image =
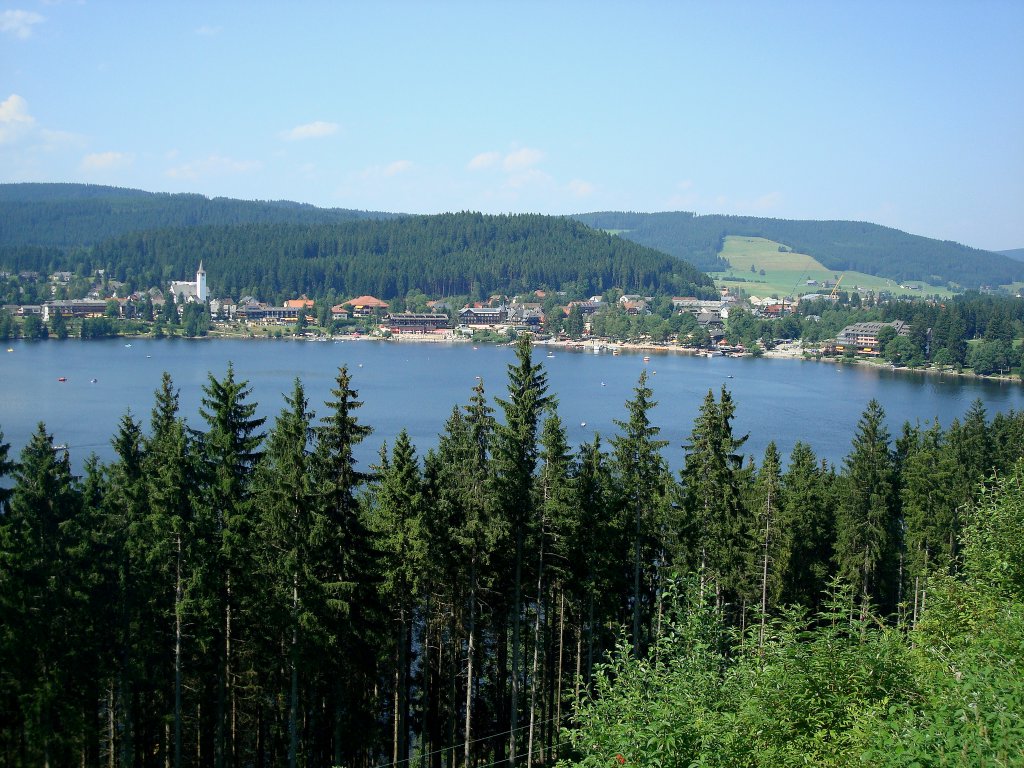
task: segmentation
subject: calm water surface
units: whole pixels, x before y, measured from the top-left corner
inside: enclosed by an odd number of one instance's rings
[[[405,427],[421,453],[434,444],[453,406],[466,403],[479,375],[490,397],[506,395],[507,367],[516,357],[509,347],[352,341],[338,343],[271,340],[173,340],[133,340],[13,342],[11,352],[0,352],[0,427],[15,457],[41,420],[59,443],[67,444],[76,470],[93,451],[105,462],[112,458],[111,440],[121,416],[129,409],[146,427],[163,370],[169,372],[180,391],[182,413],[193,428],[204,428],[198,410],[208,372],[222,378],[230,360],[238,377],[249,381],[268,429],[295,377],[301,377],[314,410],[322,411],[339,366],[347,365],[364,405],[356,415],[375,430],[359,452],[361,461],[372,461],[383,441],[390,442]],[[989,413],[1024,409],[1024,386],[797,360],[707,358],[676,354],[653,354],[646,364],[640,354],[555,351],[551,358],[538,346],[534,358],[543,362],[572,446],[591,439],[596,431],[606,439],[618,432],[613,420],[626,418],[624,403],[631,398],[641,369],[647,369],[656,402],[651,418],[669,444],[664,453],[675,470],[682,466],[682,449],[705,394],[726,385],[737,404],[735,431],[751,435],[743,450],[759,458],[771,439],[785,455],[799,439],[810,444],[818,455],[838,463],[847,453],[860,414],[873,397],[884,406],[891,434],[897,435],[904,421],[939,420],[945,427],[980,397]]]

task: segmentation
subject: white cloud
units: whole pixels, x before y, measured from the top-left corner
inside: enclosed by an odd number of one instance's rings
[[[524,147],[506,155],[503,161],[503,168],[510,172],[517,171],[529,168],[540,162],[544,156],[540,150]]]
[[[578,179],[574,179],[568,183],[568,189],[570,193],[576,197],[587,197],[593,194],[595,190],[594,186],[588,182]]]
[[[485,152],[477,155],[471,159],[467,166],[469,170],[480,170],[492,167],[500,161],[501,157],[500,153],[496,152]]]
[[[221,27],[217,27],[208,25],[202,25],[195,30],[195,34],[201,36],[217,36],[221,31]]]
[[[218,155],[211,156],[168,169],[165,174],[171,178],[193,181],[203,178],[216,177],[245,173],[257,170],[262,166],[256,161],[238,160]]]
[[[7,10],[0,13],[0,32],[10,34],[20,39],[28,39],[32,34],[33,26],[44,21],[44,17],[34,12],[22,10]]]
[[[7,143],[15,140],[32,129],[36,120],[29,114],[27,101],[17,94],[13,94],[0,103],[0,143]]]
[[[752,202],[751,207],[754,211],[761,212],[772,210],[778,208],[783,201],[781,193],[777,191],[773,191],[759,197]]]
[[[339,124],[323,121],[315,121],[307,124],[300,125],[282,133],[282,138],[288,141],[293,141],[325,137],[336,133],[339,129]]]
[[[412,167],[412,163],[407,160],[399,160],[391,163],[383,169],[383,175],[390,177],[398,175],[407,171]]]
[[[85,171],[94,171],[109,170],[124,167],[131,164],[132,160],[131,156],[124,153],[110,151],[105,152],[87,154],[81,161],[80,168]]]

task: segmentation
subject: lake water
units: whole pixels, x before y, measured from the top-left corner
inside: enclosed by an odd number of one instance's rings
[[[360,461],[373,461],[381,444],[406,428],[421,454],[434,445],[453,406],[466,403],[479,375],[490,397],[506,395],[507,366],[516,359],[510,347],[358,341],[304,342],[277,340],[123,340],[13,342],[11,352],[0,352],[0,426],[15,458],[40,420],[60,443],[68,445],[76,471],[92,451],[106,462],[114,456],[109,442],[127,408],[147,426],[162,371],[169,371],[180,391],[182,413],[193,428],[204,428],[198,409],[208,372],[221,379],[230,360],[238,378],[249,380],[260,414],[273,421],[295,377],[301,377],[313,410],[322,411],[339,366],[347,365],[364,405],[356,415],[375,430],[360,448]],[[652,353],[646,364],[641,354],[597,354],[556,349],[552,358],[539,346],[534,356],[544,364],[572,445],[587,441],[598,431],[605,440],[618,432],[613,420],[626,418],[624,403],[631,398],[641,369],[647,369],[656,402],[651,418],[669,444],[664,453],[674,470],[683,466],[683,448],[706,391],[728,387],[737,405],[734,431],[751,435],[743,450],[759,459],[771,439],[786,456],[798,439],[810,444],[819,456],[839,463],[848,452],[858,418],[872,397],[884,406],[891,435],[897,436],[904,421],[939,420],[945,427],[980,397],[989,413],[1024,409],[1024,386],[1014,384],[935,376],[861,366],[791,360],[709,357]]]

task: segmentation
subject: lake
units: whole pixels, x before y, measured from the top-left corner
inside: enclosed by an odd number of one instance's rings
[[[516,359],[513,348],[459,344],[369,341],[319,342],[264,340],[79,340],[7,343],[14,351],[0,353],[0,426],[15,458],[41,420],[58,442],[68,446],[77,472],[92,451],[106,462],[114,455],[109,441],[126,409],[142,420],[145,430],[163,370],[169,372],[180,391],[182,414],[193,428],[204,428],[198,409],[208,372],[221,379],[230,360],[239,378],[248,380],[269,428],[296,376],[302,379],[313,410],[322,411],[339,366],[347,365],[363,405],[356,416],[375,430],[360,448],[360,461],[373,461],[381,444],[406,428],[421,454],[434,445],[454,405],[466,403],[479,375],[490,397],[506,395],[507,366]],[[785,457],[798,439],[810,444],[818,456],[839,463],[848,452],[857,421],[869,400],[875,398],[884,406],[891,435],[897,436],[904,421],[940,420],[944,428],[980,397],[990,416],[998,411],[1024,410],[1024,389],[1022,385],[813,361],[692,356],[674,353],[644,355],[624,352],[620,355],[555,349],[551,358],[541,345],[533,353],[544,365],[572,446],[591,439],[596,431],[606,440],[618,431],[613,420],[626,418],[625,406],[644,367],[657,403],[651,417],[669,443],[664,453],[674,470],[682,467],[684,445],[706,391],[728,387],[736,403],[735,433],[750,433],[744,451],[759,458],[772,439]]]

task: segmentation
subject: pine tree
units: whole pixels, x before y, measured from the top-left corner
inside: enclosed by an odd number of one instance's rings
[[[887,611],[895,610],[897,593],[897,559],[899,547],[894,458],[890,446],[890,435],[885,425],[883,409],[877,401],[871,400],[861,417],[852,445],[852,452],[846,457],[841,481],[841,495],[837,515],[836,560],[840,577],[853,587],[860,600],[860,615],[862,619],[867,616],[873,604]]]
[[[296,378],[291,395],[285,396],[285,407],[278,416],[268,436],[265,453],[257,474],[256,484],[260,517],[259,524],[261,582],[269,587],[263,599],[274,619],[269,624],[280,631],[271,633],[268,644],[288,648],[288,766],[295,768],[299,758],[300,678],[306,664],[315,662],[321,648],[314,639],[322,630],[319,624],[323,594],[315,572],[320,553],[312,533],[317,527],[316,495],[311,476],[310,444],[313,415],[310,411],[301,382]]]
[[[0,481],[12,474],[16,466],[14,462],[9,459],[10,444],[4,441],[3,433],[0,429]],[[0,517],[6,514],[11,492],[9,488],[0,486]]]
[[[667,466],[661,452],[668,442],[657,438],[661,428],[650,425],[650,411],[658,404],[650,399],[653,393],[647,384],[647,373],[645,369],[640,374],[633,399],[625,403],[629,416],[628,421],[614,420],[622,433],[611,439],[614,461],[613,470],[624,522],[631,527],[633,586],[630,599],[632,610],[632,641],[634,655],[639,658],[642,648],[646,646],[646,637],[643,628],[649,626],[658,574],[652,571],[654,561],[663,562],[665,556],[659,544],[669,479]]]
[[[782,602],[788,604],[801,604],[813,612],[820,608],[833,572],[833,549],[835,534],[831,495],[833,475],[824,464],[820,465],[809,445],[798,441],[791,452],[789,466],[782,478],[782,494],[783,498],[782,529],[787,532],[791,547],[783,578]]]
[[[628,526],[622,525],[615,516],[612,488],[614,483],[608,459],[601,447],[600,437],[596,434],[593,442],[581,446],[576,464],[577,470],[574,480],[574,503],[579,516],[577,532],[571,541],[569,561],[573,569],[573,583],[581,613],[585,614],[586,642],[584,679],[589,686],[595,662],[614,638],[605,638],[601,633],[616,617],[620,596],[628,591],[626,575],[620,567],[621,554],[628,551],[629,539]]]
[[[374,526],[378,533],[384,558],[382,587],[384,603],[389,606],[394,634],[392,645],[394,650],[393,685],[393,737],[392,760],[396,765],[409,759],[409,704],[411,683],[413,616],[422,585],[420,579],[423,563],[423,540],[421,533],[423,508],[422,479],[412,444],[406,431],[402,430],[397,437],[392,454],[388,458],[386,446],[382,447],[373,514]]]
[[[537,461],[537,434],[541,412],[553,401],[547,394],[547,376],[541,364],[533,364],[529,336],[520,336],[516,351],[516,364],[509,364],[508,400],[496,399],[505,414],[505,423],[497,427],[494,455],[497,502],[513,539],[514,553],[513,567],[514,577],[511,599],[512,639],[509,745],[509,765],[514,767],[517,757],[518,713],[521,678],[520,662],[521,650],[522,589],[524,548],[528,534],[534,525],[532,495],[533,476]]]
[[[769,606],[776,607],[782,590],[782,576],[787,568],[791,544],[787,533],[782,526],[783,511],[785,503],[782,497],[781,463],[776,444],[772,440],[766,448],[761,466],[757,472],[753,488],[753,518],[754,528],[751,533],[752,539],[758,543],[758,554],[760,597],[760,617],[759,644],[764,645],[766,623]]]
[[[464,618],[461,630],[465,638],[465,682],[462,730],[463,742],[462,756],[464,768],[468,768],[472,759],[474,711],[474,693],[478,672],[482,618],[481,583],[486,584],[490,555],[500,535],[493,513],[494,506],[490,486],[489,462],[495,427],[492,408],[487,405],[483,380],[474,387],[469,404],[453,411],[440,438],[436,457],[428,457],[428,466],[436,466],[436,492],[425,521],[425,532],[429,541],[427,561],[441,584],[452,584],[451,599],[453,604],[463,606]],[[456,709],[457,703],[453,700],[449,704]]]
[[[211,373],[205,386],[200,411],[209,429],[199,435],[203,465],[203,491],[207,530],[212,548],[214,572],[206,579],[207,595],[223,621],[215,634],[218,663],[214,735],[214,761],[217,768],[234,763],[240,733],[238,680],[243,679],[239,646],[243,632],[238,622],[249,594],[249,578],[255,570],[251,550],[251,481],[263,436],[259,431],[266,419],[254,417],[258,404],[247,401],[252,391],[247,381],[237,381],[230,362],[224,380],[217,380]]]
[[[4,699],[16,692],[18,704],[11,714],[19,715],[20,749],[24,765],[69,765],[77,761],[76,741],[81,733],[81,711],[76,705],[75,696],[81,693],[71,664],[84,614],[76,584],[79,575],[69,560],[68,550],[75,543],[67,538],[66,527],[78,514],[82,499],[73,481],[67,453],[54,445],[52,437],[41,422],[22,452],[14,472],[15,483],[8,513],[1,520],[2,576],[4,651]]]
[[[740,494],[740,477],[742,458],[737,452],[747,438],[734,438],[731,423],[735,409],[731,396],[723,386],[718,403],[710,389],[704,400],[687,445],[682,480],[683,503],[692,540],[684,543],[690,549],[692,566],[703,572],[702,585],[709,578],[713,583],[719,605],[730,604],[734,620],[743,618],[737,605],[749,587],[749,525]]]
[[[359,423],[356,412],[362,405],[345,366],[338,371],[324,415],[314,429],[316,446],[312,461],[312,469],[322,523],[313,534],[321,538],[321,551],[319,580],[328,592],[326,605],[331,611],[325,619],[333,641],[334,651],[322,670],[325,697],[329,702],[326,715],[332,722],[331,749],[333,764],[348,764],[367,759],[375,737],[376,713],[370,695],[376,682],[377,650],[384,642],[377,588],[378,546],[362,515],[357,494],[371,476],[358,469],[354,450],[372,431],[371,427]]]
[[[206,571],[199,562],[204,553],[199,546],[195,515],[192,506],[196,490],[196,470],[186,427],[179,415],[179,397],[169,374],[164,372],[151,414],[149,436],[145,441],[144,474],[148,481],[149,522],[153,540],[152,561],[159,574],[154,599],[164,601],[162,635],[174,638],[170,664],[173,669],[173,691],[171,696],[172,742],[168,747],[174,768],[180,768],[184,760],[183,749],[184,705],[186,597],[193,587],[199,592],[199,583],[191,578]]]
[[[945,572],[952,565],[955,554],[955,542],[959,539],[958,520],[954,487],[955,467],[953,457],[947,448],[941,428],[937,421],[928,429],[917,434],[918,438],[903,462],[901,489],[902,510],[906,529],[906,566],[908,585],[913,591],[913,618],[915,625],[926,598],[929,574]]]

